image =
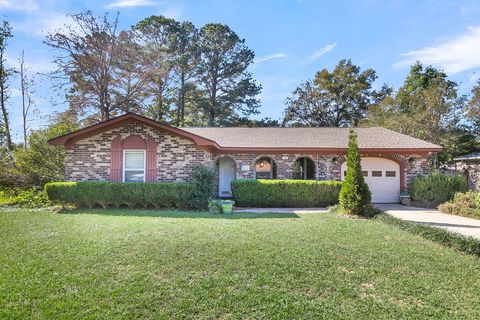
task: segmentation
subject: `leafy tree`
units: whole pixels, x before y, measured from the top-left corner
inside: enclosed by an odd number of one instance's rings
[[[364,124],[371,126],[380,126],[424,140],[441,145],[445,148],[439,155],[439,162],[447,162],[467,150],[475,150],[474,140],[470,139],[471,134],[464,121],[466,107],[465,98],[457,96],[457,84],[447,79],[447,74],[430,66],[425,67],[417,62],[411,69],[402,87],[398,91],[387,94],[369,107],[368,116]]]
[[[9,97],[8,92],[8,80],[12,73],[12,70],[6,67],[6,63],[5,52],[7,47],[7,43],[9,38],[13,37],[12,30],[10,25],[8,21],[3,21],[0,27],[0,108],[2,113],[0,123],[0,134],[5,137],[6,145],[8,151],[13,151],[13,146],[10,128],[9,118],[9,114],[7,108],[7,101]]]
[[[173,70],[173,80],[175,84],[176,100],[176,113],[175,126],[181,126],[185,125],[185,116],[188,111],[195,112],[195,100],[199,97],[197,87],[195,83],[196,69],[199,62],[200,55],[199,40],[199,36],[198,31],[191,22],[182,22],[178,27],[175,36],[175,49],[172,56]]]
[[[134,32],[130,31],[123,31],[119,33],[118,42],[118,47],[122,49],[121,57],[118,59],[114,73],[115,84],[114,93],[114,103],[122,112],[131,112],[142,113],[144,110],[144,103],[148,96],[148,92],[144,89],[148,87],[149,73],[149,66],[144,63],[144,52],[141,45],[137,43]]]
[[[161,16],[151,16],[136,24],[133,28],[136,34],[137,40],[142,46],[144,67],[147,77],[147,95],[150,97],[151,101],[147,114],[160,121],[169,122],[172,117],[170,108],[172,103],[172,98],[170,93],[173,65],[172,56],[176,48],[176,34],[179,28],[179,23],[172,19]]]
[[[41,186],[48,182],[55,181],[63,181],[64,177],[65,163],[64,165],[65,155],[62,147],[48,145],[48,140],[69,132],[77,128],[73,128],[66,124],[61,123],[55,124],[43,129],[32,131],[29,136],[29,148],[19,148],[14,152],[15,166],[15,171],[24,176],[27,184],[33,186]]]
[[[468,100],[467,118],[470,122],[472,126],[473,132],[479,140],[480,138],[480,80],[478,80],[476,84],[471,91],[471,97],[469,101]]]
[[[115,72],[119,59],[123,58],[123,49],[119,47],[118,34],[118,15],[111,21],[107,14],[97,18],[91,11],[84,11],[78,14],[70,15],[73,21],[72,25],[65,26],[66,30],[47,35],[45,43],[56,50],[58,54],[54,61],[58,67],[55,79],[60,80],[60,87],[69,86],[69,92],[67,96],[70,104],[79,112],[85,114],[92,113],[92,117],[98,120],[106,120],[119,111],[119,106],[114,104],[116,83]]]
[[[339,201],[341,207],[347,214],[363,215],[367,215],[370,210],[371,202],[371,193],[366,183],[362,174],[360,154],[359,153],[356,136],[355,132],[351,128],[349,136],[349,145],[347,159],[347,173],[340,192]]]
[[[200,47],[201,57],[198,67],[198,80],[206,97],[200,103],[201,108],[208,120],[209,126],[222,125],[240,114],[244,116],[258,114],[259,101],[256,97],[262,89],[252,78],[251,74],[246,71],[249,65],[253,62],[254,54],[245,44],[245,40],[239,38],[237,34],[226,25],[220,24],[208,24],[200,29]]]
[[[21,187],[21,188],[42,186],[46,183],[52,181],[64,181],[64,165],[65,151],[62,147],[48,145],[48,140],[72,131],[78,129],[78,124],[65,114],[61,114],[54,120],[67,120],[59,122],[54,121],[47,128],[32,131],[29,136],[28,148],[18,147],[13,151],[13,161],[0,161],[0,185],[7,187]]]
[[[341,60],[331,73],[326,68],[316,73],[315,81],[307,81],[294,90],[292,96],[286,99],[283,124],[289,126],[326,126],[345,127],[358,125],[359,121],[364,118],[369,104],[370,104],[375,92],[371,89],[372,85],[376,78],[376,74],[374,70],[370,69],[361,72],[360,68],[352,63],[351,60]]]
[[[263,118],[258,120],[254,119],[251,119],[247,117],[240,117],[242,118],[235,119],[235,121],[230,124],[229,125],[229,126],[242,127],[253,127],[251,128],[260,127],[280,127],[280,124],[278,120],[272,119],[268,117]]]
[[[318,90],[312,81],[306,81],[295,88],[291,96],[286,99],[286,103],[287,107],[284,112],[283,125],[296,126],[321,127],[332,126],[332,119],[329,115],[329,110],[325,106],[325,102]]]

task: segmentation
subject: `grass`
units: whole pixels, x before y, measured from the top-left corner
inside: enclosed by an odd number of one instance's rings
[[[205,213],[110,210],[77,211],[65,214],[54,214],[48,211],[11,210],[0,212],[0,318],[16,319],[123,318],[170,319],[174,318],[227,319],[290,319],[435,318],[480,319],[480,259],[474,256],[463,254],[377,220],[351,219],[331,214],[306,215],[245,213],[228,216],[211,216]]]
[[[401,229],[406,230],[414,234],[419,235],[426,239],[430,240],[466,253],[475,255],[480,257],[480,240],[472,237],[465,236],[461,234],[437,227],[404,221],[384,213],[376,216],[375,218],[379,220],[392,225]]]

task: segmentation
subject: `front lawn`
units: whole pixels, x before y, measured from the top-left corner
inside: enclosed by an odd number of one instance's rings
[[[94,210],[63,214],[37,211],[16,210],[0,212],[0,318],[12,319],[17,318],[102,318],[106,319],[159,318],[283,319],[360,318],[460,318],[480,319],[480,260],[433,243],[379,221],[343,218],[330,214],[307,215],[273,214],[234,214],[230,216],[211,216],[205,213],[113,210]]]

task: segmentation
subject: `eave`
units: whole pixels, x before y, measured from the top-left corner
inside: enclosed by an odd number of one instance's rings
[[[63,145],[67,148],[71,148],[77,141],[93,136],[118,127],[122,125],[136,121],[143,123],[148,126],[155,128],[192,141],[198,146],[205,149],[214,149],[219,147],[216,142],[175,127],[169,126],[148,118],[132,113],[127,113],[127,114],[110,119],[81,129],[55,138],[48,141],[49,145]]]

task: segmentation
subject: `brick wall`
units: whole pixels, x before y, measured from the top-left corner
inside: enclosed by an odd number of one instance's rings
[[[463,168],[468,174],[468,183],[469,189],[474,190],[480,192],[480,160],[469,160],[469,161],[463,164]]]
[[[66,151],[66,177],[67,181],[101,180],[109,180],[110,170],[110,150],[111,142],[118,134],[124,139],[131,135],[137,135],[145,139],[149,135],[155,138],[157,145],[157,168],[156,177],[157,181],[189,181],[194,167],[200,163],[211,164],[212,157],[208,152],[198,149],[192,141],[169,134],[149,127],[137,122],[131,122],[123,126],[77,142],[73,148]]]
[[[274,160],[277,168],[277,179],[291,179],[293,172],[292,167],[295,160],[301,157],[309,157],[315,164],[315,176],[317,180],[340,180],[340,168],[345,159],[345,155],[293,154],[288,153],[282,154],[212,154],[198,148],[192,141],[172,135],[137,122],[132,122],[119,127],[77,142],[73,148],[66,150],[66,181],[103,180],[109,180],[110,170],[110,148],[112,140],[119,135],[124,139],[131,135],[137,135],[145,139],[149,135],[155,138],[157,145],[157,168],[156,177],[157,181],[189,181],[194,167],[199,164],[214,164],[221,156],[228,156],[236,162],[237,172],[237,178],[255,178],[255,162],[262,157],[268,157]],[[424,155],[409,155],[367,154],[361,156],[371,156],[392,159],[402,163],[405,169],[406,186],[413,177],[428,174],[430,166],[428,157]]]
[[[295,160],[302,157],[309,157],[315,164],[315,176],[317,180],[341,180],[341,165],[347,158],[343,155],[330,155],[308,154],[289,154],[221,154],[213,156],[215,161],[224,156],[232,158],[236,162],[237,174],[237,178],[255,178],[255,164],[258,159],[265,157],[270,158],[274,160],[277,168],[277,179],[291,179],[293,174],[292,166]],[[379,154],[364,154],[363,157],[380,157],[395,160],[403,164],[405,172],[405,180],[406,188],[412,178],[428,174],[430,170],[430,164],[428,156],[424,155],[416,155],[414,154],[405,156],[401,155]]]

